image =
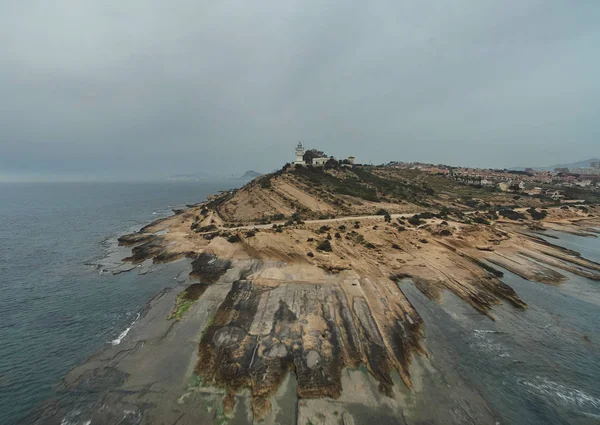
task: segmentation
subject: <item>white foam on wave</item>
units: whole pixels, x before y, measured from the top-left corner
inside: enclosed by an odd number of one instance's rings
[[[140,313],[138,313],[136,317],[132,323],[123,331],[121,332],[117,338],[111,341],[112,346],[119,345],[121,342],[126,336],[130,330],[140,317]]]
[[[475,346],[481,349],[491,353],[499,357],[503,358],[508,357],[512,357],[506,346],[494,340],[492,336],[501,334],[501,332],[494,330],[476,329],[473,333],[474,338],[472,340]]]
[[[545,378],[537,377],[538,378],[536,382],[531,382],[523,380],[520,382],[524,385],[529,388],[530,392],[553,399],[568,405],[573,405],[581,407],[589,407],[600,408],[600,399],[594,397],[576,388],[570,388]]]
[[[60,425],[91,425],[92,422],[91,419],[83,421],[81,421],[81,416],[85,415],[81,410],[77,409],[74,409],[67,414],[62,420]]]

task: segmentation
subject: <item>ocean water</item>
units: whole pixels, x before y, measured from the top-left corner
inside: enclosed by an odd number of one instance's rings
[[[177,272],[169,265],[145,276],[134,271],[117,275],[102,273],[91,264],[105,256],[115,236],[140,227],[156,218],[170,214],[171,208],[201,201],[215,192],[233,187],[237,182],[218,182],[94,183],[0,183],[0,425],[14,424],[42,401],[53,396],[56,385],[70,368],[118,337],[134,321],[137,314],[150,298],[170,283]]]
[[[520,311],[506,304],[494,308],[495,322],[476,312],[452,294],[446,293],[439,304],[430,301],[410,284],[403,289],[425,322],[426,344],[432,354],[431,361],[440,370],[451,369],[456,371],[467,384],[481,394],[500,424],[537,425],[557,425],[561,424],[592,425],[600,424],[600,282],[593,281],[562,271],[570,280],[559,287],[528,281],[505,270],[503,281],[510,285],[529,306],[528,310]],[[560,233],[552,233],[560,238],[547,241],[576,250],[589,259],[600,261],[600,238],[586,238]]]

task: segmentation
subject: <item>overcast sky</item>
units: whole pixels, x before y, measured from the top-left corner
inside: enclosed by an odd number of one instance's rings
[[[174,174],[201,172],[227,174],[251,169],[266,172],[292,160],[297,140],[339,157],[354,155],[359,162],[415,161],[497,167],[520,165],[548,165],[600,156],[600,0],[443,0],[340,1],[118,0],[0,0],[0,178],[159,178]]]

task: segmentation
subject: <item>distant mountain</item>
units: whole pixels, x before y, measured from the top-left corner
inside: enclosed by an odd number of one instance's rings
[[[211,180],[215,178],[215,176],[204,172],[196,172],[198,173],[182,174],[175,175],[168,177],[168,180],[187,181],[192,181]]]
[[[253,170],[247,170],[244,174],[240,175],[235,174],[227,175],[219,175],[211,174],[204,172],[199,172],[187,174],[183,174],[173,175],[167,178],[168,180],[179,181],[193,181],[216,180],[230,180],[249,181],[257,177],[262,175],[262,174]]]
[[[242,175],[236,178],[238,180],[251,180],[257,177],[263,175],[260,173],[252,170],[248,170]]]
[[[586,168],[590,167],[592,162],[600,162],[600,159],[596,158],[592,158],[590,159],[571,163],[563,164],[557,164],[550,166],[534,167],[530,167],[539,171],[552,171],[557,168],[566,168],[570,169],[575,168]],[[512,167],[508,169],[517,170],[523,170],[527,167]]]
[[[596,158],[586,160],[572,163],[564,164],[559,164],[544,168],[544,170],[553,170],[556,168],[570,168],[568,169],[577,168],[586,168],[590,167],[592,162],[599,162],[600,160],[600,159]]]

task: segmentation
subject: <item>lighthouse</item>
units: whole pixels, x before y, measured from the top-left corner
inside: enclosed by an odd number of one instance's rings
[[[305,150],[301,142],[299,142],[295,150],[296,155],[296,159],[293,164],[296,164],[305,165],[304,156]]]

